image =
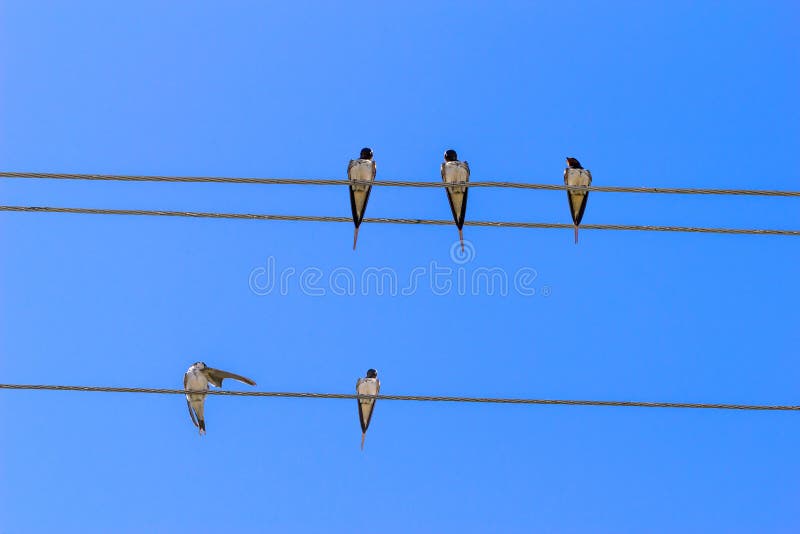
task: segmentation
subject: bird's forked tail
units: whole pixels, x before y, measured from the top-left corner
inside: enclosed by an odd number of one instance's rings
[[[362,432],[361,447],[362,452],[364,450],[365,432]]]
[[[574,241],[576,245],[578,242],[578,225],[574,225]]]
[[[360,228],[356,227],[354,233],[353,250],[355,250],[358,236],[359,229]]]
[[[459,229],[459,237],[461,244],[461,248],[463,254],[465,251],[463,235],[463,230],[461,229]]]

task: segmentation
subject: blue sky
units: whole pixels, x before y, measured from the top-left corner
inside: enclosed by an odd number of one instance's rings
[[[0,167],[5,171],[130,174],[343,178],[347,162],[365,144],[374,149],[379,179],[437,180],[443,150],[454,147],[471,165],[472,179],[561,183],[564,156],[576,156],[593,172],[595,185],[800,189],[793,161],[800,143],[798,8],[796,2],[404,2],[386,6],[373,2],[25,2],[0,3]],[[576,247],[570,230],[464,229],[475,257],[461,265],[451,259],[456,227],[364,225],[354,254],[351,225],[112,216],[0,213],[0,382],[176,388],[194,360],[250,376],[261,390],[349,392],[368,367],[379,369],[383,393],[661,401],[798,404],[798,238],[585,231]],[[390,532],[795,532],[800,528],[797,414],[788,413],[378,402],[363,454],[355,401],[211,397],[207,403],[208,436],[200,438],[178,396],[0,391],[0,532],[262,532],[352,532],[355,528]],[[347,191],[339,187],[74,182],[1,179],[0,204],[350,216]],[[423,282],[412,295],[309,295],[291,284],[288,291],[257,295],[249,282],[271,259],[278,270],[316,268],[328,279],[337,267],[361,276],[368,267],[391,267],[400,279],[432,262],[471,273],[482,267],[535,270],[534,294],[436,294]],[[797,199],[593,193],[585,222],[800,229]],[[564,192],[473,189],[467,219],[570,222]],[[442,190],[381,188],[373,189],[367,217],[450,218]]]

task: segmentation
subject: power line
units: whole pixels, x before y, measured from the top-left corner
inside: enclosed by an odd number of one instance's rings
[[[708,403],[649,402],[627,401],[576,400],[473,397],[432,396],[410,395],[380,395],[376,396],[349,394],[301,392],[284,392],[209,390],[207,394],[212,395],[246,397],[267,397],[329,399],[373,399],[403,401],[480,403],[507,404],[591,406],[710,409],[765,411],[800,411],[800,406],[792,405],[751,405]],[[125,393],[183,395],[188,391],[179,389],[141,388],[118,387],[50,385],[0,384],[0,389],[17,390],[38,390]]]
[[[80,174],[48,173],[0,172],[0,177],[9,178],[86,180],[107,181],[156,182],[256,184],[267,185],[349,185],[350,181],[342,179],[262,178],[151,176],[133,175]],[[800,191],[733,189],[673,188],[609,186],[569,187],[564,185],[495,181],[469,181],[469,187],[487,187],[544,190],[562,190],[575,189],[603,192],[632,193],[688,194],[800,197]],[[445,187],[444,182],[377,180],[369,184],[376,186],[405,187]]]
[[[350,217],[263,214],[196,212],[86,208],[18,206],[0,206],[0,211],[15,212],[38,212],[105,215],[130,215],[230,219],[319,222],[353,223]],[[590,230],[618,230],[704,233],[746,235],[775,235],[800,236],[800,230],[758,229],[691,227],[673,226],[634,225],[582,224],[579,228]],[[541,229],[573,229],[573,224],[500,221],[466,221],[465,226]],[[441,225],[454,225],[451,220],[412,219],[406,218],[364,218],[362,222],[371,223]]]

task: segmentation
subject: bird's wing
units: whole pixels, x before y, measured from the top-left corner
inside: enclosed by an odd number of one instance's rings
[[[466,172],[466,176],[465,180],[468,181],[470,176],[470,170],[468,162],[464,161],[463,164],[464,167]]]
[[[222,383],[225,378],[230,378],[252,386],[257,384],[252,380],[243,376],[217,369],[211,368],[206,368],[205,373],[210,383],[217,387],[222,387]]]
[[[567,180],[568,173],[568,168],[565,168],[563,173],[564,183],[566,185],[568,185],[568,178]]]
[[[445,163],[442,163],[440,167],[440,171],[442,179],[446,182],[445,171]]]
[[[587,168],[585,171],[588,178],[588,182],[587,186],[590,186],[592,182],[592,177],[591,173]]]
[[[372,180],[374,181],[376,176],[377,170],[377,165],[375,161],[373,159],[372,164]]]
[[[378,379],[376,379],[377,387],[376,396],[380,391],[380,380]]]
[[[188,382],[188,373],[185,373],[184,376],[183,382],[184,386],[184,390],[188,389],[187,388]]]
[[[356,163],[356,160],[350,160],[348,166],[347,171],[348,177],[350,180],[350,172],[352,168]]]
[[[371,418],[374,407],[374,403],[364,403],[358,402],[359,420],[361,428],[363,433],[366,433],[367,430],[371,421]]]
[[[358,379],[356,385],[356,390],[358,394],[359,390],[361,383],[365,380],[363,377]]]
[[[190,416],[192,421],[195,426],[199,428],[199,424],[197,420],[193,409],[188,399],[186,400],[188,411],[189,409]]]

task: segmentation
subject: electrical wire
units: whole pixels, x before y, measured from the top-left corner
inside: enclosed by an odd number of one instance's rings
[[[0,178],[48,179],[148,182],[215,183],[276,185],[349,185],[350,181],[342,179],[262,178],[201,177],[84,174],[46,173],[0,172]],[[573,190],[626,193],[690,194],[800,197],[800,191],[732,189],[676,188],[607,186],[573,187],[562,185],[496,181],[476,181],[468,183],[469,187],[487,187],[544,190]],[[405,187],[447,187],[444,182],[381,180],[363,183],[378,186]]]
[[[15,212],[41,212],[79,214],[157,216],[203,218],[318,222],[353,223],[350,217],[290,215],[199,212],[144,210],[57,207],[13,206],[0,206],[0,211]],[[691,227],[673,226],[634,225],[582,224],[579,228],[589,230],[616,230],[705,233],[718,234],[800,236],[800,230],[760,229]],[[549,229],[573,229],[573,224],[500,221],[466,221],[465,226]],[[441,225],[453,225],[451,220],[412,219],[404,218],[364,218],[363,222],[370,223]]]
[[[792,405],[759,405],[737,404],[658,402],[580,400],[513,398],[472,397],[405,395],[380,395],[376,396],[352,394],[300,392],[283,392],[210,390],[204,393],[211,395],[245,397],[313,398],[314,399],[373,399],[403,401],[448,402],[507,404],[591,406],[708,409],[766,411],[800,411],[800,406]],[[0,389],[15,390],[38,390],[151,394],[183,395],[197,392],[178,389],[90,386],[46,385],[11,384],[0,384]]]

